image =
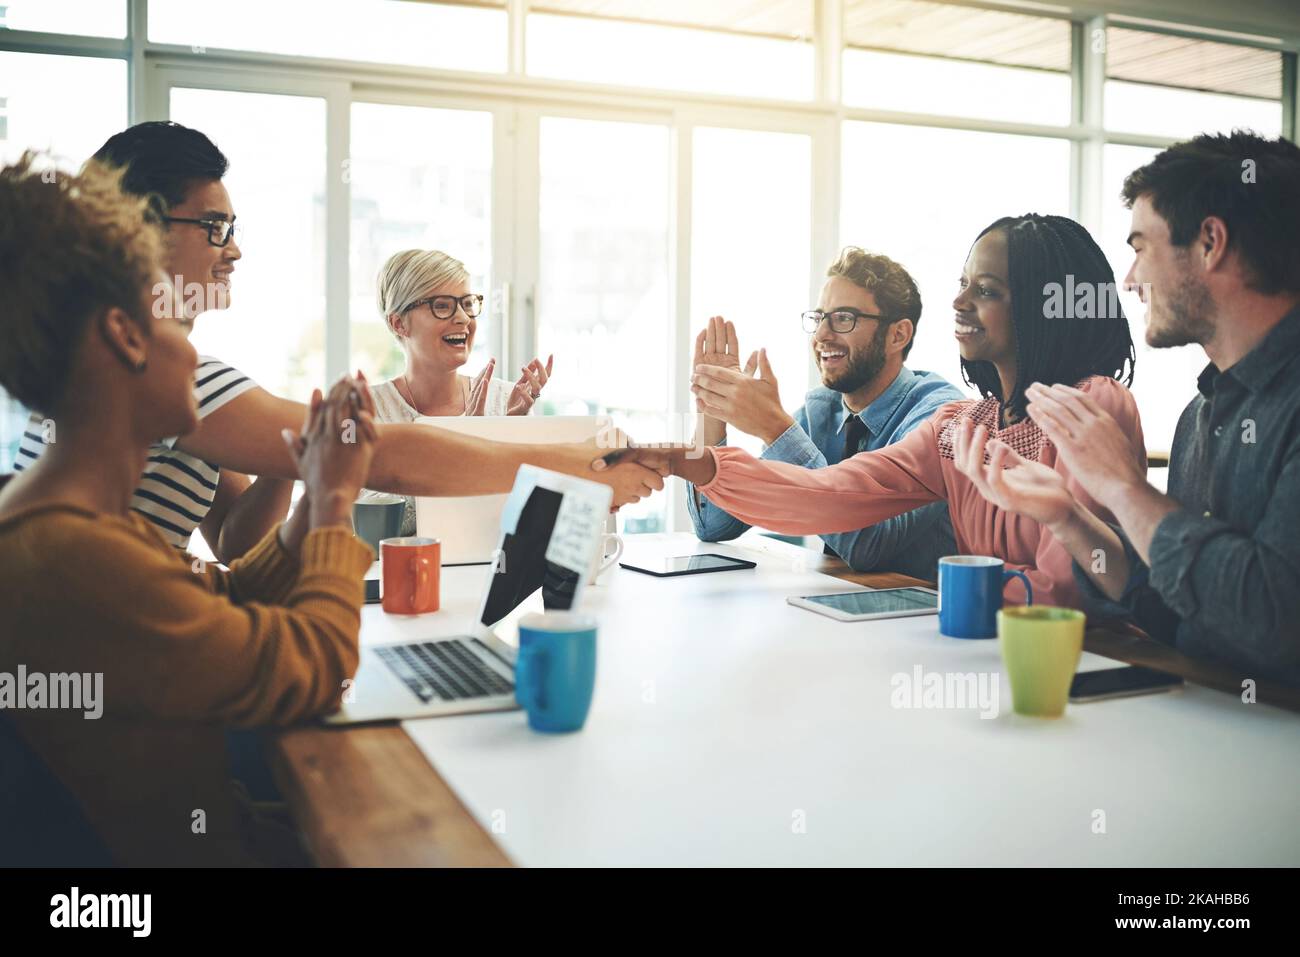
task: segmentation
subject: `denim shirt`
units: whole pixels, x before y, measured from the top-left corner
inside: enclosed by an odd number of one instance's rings
[[[856,571],[889,570],[934,580],[938,558],[956,551],[947,502],[935,502],[858,531],[824,535],[823,540]],[[968,398],[938,374],[910,370],[904,367],[889,387],[859,415],[868,432],[862,450],[875,450],[899,441],[946,403]],[[795,423],[763,450],[761,457],[814,469],[837,464],[843,459],[846,426],[851,413],[844,404],[842,394],[821,386],[807,393],[804,405],[794,415]],[[704,541],[726,541],[738,537],[750,527],[711,502],[691,486],[687,503],[697,536]]]
[[[1299,307],[1286,315],[1254,350],[1226,371],[1209,364],[1198,378],[1198,393],[1180,416],[1171,450],[1168,495],[1182,507],[1161,519],[1150,546],[1150,566],[1142,563],[1128,538],[1120,532],[1131,572],[1119,602],[1109,602],[1076,563],[1074,572],[1090,612],[1101,615],[1129,615],[1154,638],[1173,645],[1185,654],[1218,659],[1251,675],[1300,686],[1300,311]]]

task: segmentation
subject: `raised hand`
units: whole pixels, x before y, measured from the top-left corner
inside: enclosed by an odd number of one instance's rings
[[[734,324],[720,316],[712,316],[696,338],[693,362],[693,369],[703,365],[736,370],[740,369],[740,359],[738,340]],[[706,445],[716,445],[724,439],[726,434],[726,423],[718,418],[707,414],[702,403],[696,398],[696,411],[704,414],[700,424],[699,443]]]
[[[484,416],[492,376],[495,366],[495,358],[491,358],[481,372],[472,379],[470,387],[470,392],[463,415],[468,416]]]
[[[696,338],[695,346],[694,365],[711,365],[725,368],[740,369],[740,355],[737,335],[734,323],[727,321],[721,316],[712,316]]]
[[[697,366],[692,379],[692,391],[697,401],[697,409],[769,444],[787,430],[795,420],[781,407],[777,380],[763,349],[751,355],[743,370],[718,367],[709,365]]]
[[[1050,528],[1069,519],[1076,503],[1062,474],[1041,463],[1026,459],[1000,440],[989,440],[986,426],[973,426],[971,419],[962,419],[954,427],[954,460],[959,471],[968,478],[984,498],[1002,510],[1025,516]],[[987,464],[985,458],[986,447],[989,454]]]
[[[553,369],[553,355],[550,355],[544,367],[537,357],[521,369],[522,374],[513,387],[507,410],[507,415],[526,415],[540,396],[543,389],[548,382]]]

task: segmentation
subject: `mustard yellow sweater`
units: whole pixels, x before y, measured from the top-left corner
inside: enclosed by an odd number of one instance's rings
[[[88,819],[119,863],[130,865],[236,865],[256,863],[242,831],[242,815],[230,785],[225,746],[225,729],[284,726],[337,709],[344,681],[356,674],[363,575],[372,558],[370,550],[343,527],[308,532],[296,559],[284,552],[275,530],[227,571],[176,552],[144,518],[100,515],[69,505],[47,504],[32,507],[0,521],[0,673],[102,673],[102,717],[88,721],[81,710],[7,710],[22,735],[81,804]]]

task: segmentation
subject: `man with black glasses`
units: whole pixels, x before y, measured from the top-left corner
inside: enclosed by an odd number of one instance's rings
[[[828,269],[818,308],[801,316],[823,384],[806,395],[805,404],[792,415],[781,408],[777,382],[763,349],[752,354],[742,370],[735,326],[715,316],[696,339],[694,392],[701,417],[699,442],[725,446],[729,427],[764,440],[763,458],[814,468],[833,465],[861,451],[874,450],[899,441],[946,403],[966,397],[939,375],[905,368],[921,313],[921,299],[915,282],[903,267],[886,257],[848,246]],[[947,503],[934,503],[861,530],[822,536],[828,553],[838,554],[856,571],[889,570],[933,580],[938,558],[956,551]],[[697,535],[704,541],[725,541],[737,537],[749,527],[700,495],[692,486],[687,502]]]

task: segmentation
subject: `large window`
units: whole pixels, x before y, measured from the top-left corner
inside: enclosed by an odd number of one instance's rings
[[[791,410],[801,405],[809,384],[809,339],[800,326],[800,314],[809,307],[811,250],[811,141],[808,135],[700,127],[693,132],[693,200],[691,242],[691,343],[710,315],[720,314],[735,322],[743,359],[759,347],[766,348],[780,386],[782,405]],[[756,452],[762,443],[737,433],[735,443]]]
[[[325,166],[325,110],[323,98],[179,88],[171,92],[171,119],[205,131],[232,162],[225,183],[239,221],[247,230],[239,240],[242,256],[232,277],[231,308],[200,316],[191,338],[198,351],[227,361],[275,394],[306,401],[314,387],[325,384],[324,340]]]
[[[783,0],[779,3],[755,3],[750,0],[655,0],[654,4],[632,0],[539,0],[531,4],[527,23],[528,71],[539,76],[609,84],[698,91],[750,97],[807,100],[813,97],[813,0]]]
[[[192,0],[151,0],[149,7],[149,37],[153,42],[187,45],[196,53],[204,53],[208,48],[242,50],[469,71],[503,71],[506,63],[507,23],[503,0],[477,0],[452,4],[384,0],[225,0],[218,6],[197,4]]]
[[[1282,102],[1283,65],[1281,52],[1113,27],[1106,32],[1107,77],[1104,95],[1105,123],[1111,130],[1184,138],[1203,132],[1227,131],[1237,127],[1248,128],[1269,136],[1279,135],[1283,127]]]
[[[921,292],[923,308],[915,343],[907,362],[910,368],[938,372],[954,383],[962,384],[959,355],[953,336],[953,304],[965,259],[978,233],[999,217],[1029,212],[1070,214],[1069,145],[1065,140],[869,123],[847,123],[843,134],[841,241],[887,255],[909,269]]]
[[[107,138],[127,125],[126,62],[120,59],[0,52],[0,162],[10,163],[28,149],[47,150],[63,168],[75,169],[99,148]],[[12,464],[28,413],[0,389],[0,473],[8,472]],[[21,25],[11,16],[11,26]]]
[[[850,105],[908,112],[1005,120],[1014,122],[1066,125],[1071,117],[1071,28],[1068,20],[1038,17],[918,0],[850,0],[845,4],[843,72],[844,100]]]
[[[541,403],[546,413],[587,415],[608,412],[634,436],[652,435],[665,424],[671,331],[666,320],[670,315],[669,260],[671,138],[668,126],[543,116],[539,132],[539,278],[535,302],[539,357],[555,356],[554,375]],[[624,511],[625,527],[651,531],[663,526],[663,500],[659,498]]]
[[[27,149],[48,150],[64,165],[77,167],[93,154],[108,137],[124,128],[127,122],[127,66],[125,60],[10,52],[0,52],[0,158],[9,163]]]
[[[126,0],[8,0],[0,6],[0,29],[58,33],[111,38],[124,38],[127,33],[127,17]]]

